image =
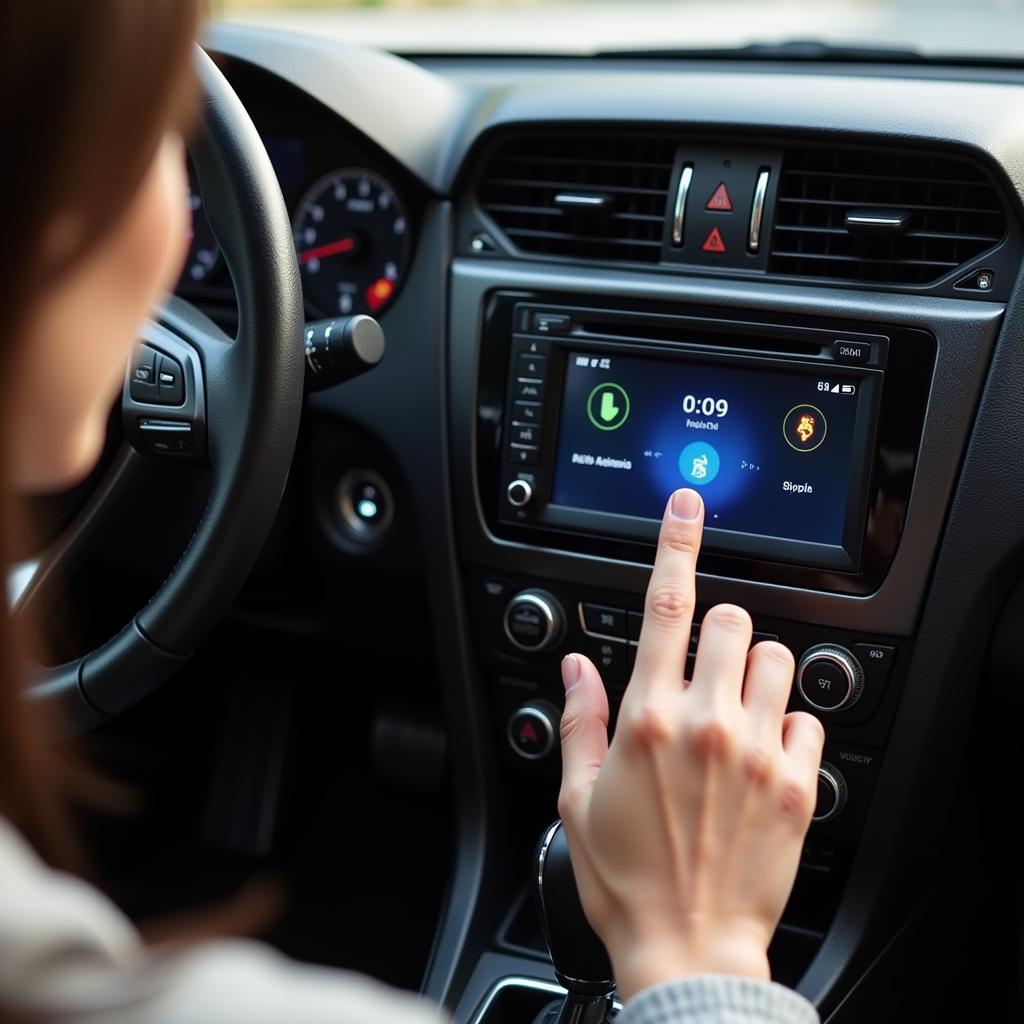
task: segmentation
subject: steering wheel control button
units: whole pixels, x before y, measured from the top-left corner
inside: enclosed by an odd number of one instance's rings
[[[848,788],[844,777],[840,771],[828,762],[822,762],[818,774],[816,806],[811,821],[822,823],[832,820],[840,814],[845,806],[848,794]]]
[[[523,705],[514,712],[509,721],[507,729],[507,737],[512,750],[521,757],[527,760],[540,760],[549,755],[554,748],[558,731],[559,714],[556,708],[545,701],[537,701]]]
[[[850,708],[859,698],[863,688],[863,671],[859,662],[851,652],[837,645],[822,644],[814,646],[805,652],[798,665],[796,674],[798,690],[806,703],[819,711],[834,712]]]
[[[160,403],[168,405],[181,405],[184,401],[184,394],[183,371],[182,366],[174,359],[165,355],[160,355],[157,362],[157,370],[156,377]]]
[[[136,351],[130,371],[129,394],[134,401],[151,404],[157,404],[159,396],[157,381],[157,364],[161,357],[159,353],[147,346],[140,346]]]
[[[530,483],[525,480],[518,479],[510,482],[506,490],[507,501],[514,507],[519,508],[524,507],[528,505],[533,495],[533,489]]]
[[[195,451],[191,424],[177,421],[165,421],[150,419],[141,419],[139,423],[139,431],[147,448],[154,454],[163,455],[191,455]]]
[[[580,608],[584,631],[590,635],[625,640],[627,639],[627,614],[625,610],[588,603],[581,603]]]
[[[504,630],[509,641],[520,650],[528,652],[540,652],[551,648],[558,642],[564,629],[565,619],[560,605],[554,597],[541,590],[522,591],[514,597],[505,610],[504,619]]]

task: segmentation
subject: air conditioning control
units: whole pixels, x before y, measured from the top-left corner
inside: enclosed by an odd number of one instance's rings
[[[531,485],[527,480],[517,479],[509,483],[506,490],[506,496],[508,501],[513,507],[521,508],[527,505],[533,497],[533,489]]]
[[[565,628],[565,618],[563,610],[557,599],[545,591],[532,589],[518,593],[509,603],[503,617],[504,630],[510,642],[521,651],[538,652],[550,649],[560,640]]]
[[[847,798],[847,785],[845,779],[840,771],[828,762],[822,762],[818,775],[816,807],[812,816],[813,821],[819,823],[830,821],[839,815],[845,806]]]
[[[864,674],[858,659],[847,648],[830,644],[820,644],[809,648],[802,657],[797,667],[796,678],[798,690],[807,704],[819,711],[834,712],[849,708],[858,700],[863,689]]]

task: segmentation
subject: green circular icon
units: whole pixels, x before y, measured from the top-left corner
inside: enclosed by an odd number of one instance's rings
[[[623,387],[613,382],[605,382],[596,386],[591,392],[587,401],[587,414],[592,424],[599,429],[609,431],[617,429],[623,425],[629,416],[630,408],[629,396]]]

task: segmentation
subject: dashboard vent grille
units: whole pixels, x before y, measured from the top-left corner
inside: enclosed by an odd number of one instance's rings
[[[676,147],[675,141],[662,137],[618,135],[612,136],[567,134],[507,138],[494,150],[483,172],[478,192],[480,206],[519,250],[528,253],[598,260],[656,263],[660,260],[668,194]]]
[[[897,284],[926,284],[941,277],[1000,242],[1007,232],[1006,218],[996,190],[980,169],[968,161],[920,154],[882,151],[805,147],[786,150],[779,186],[768,271],[783,274]],[[846,215],[860,211],[906,216],[905,229],[888,235],[852,232],[846,225]]]

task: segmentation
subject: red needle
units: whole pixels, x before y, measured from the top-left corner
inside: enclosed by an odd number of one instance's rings
[[[352,236],[319,246],[298,252],[299,263],[306,263],[313,259],[321,259],[351,251],[355,247],[356,241]]]

